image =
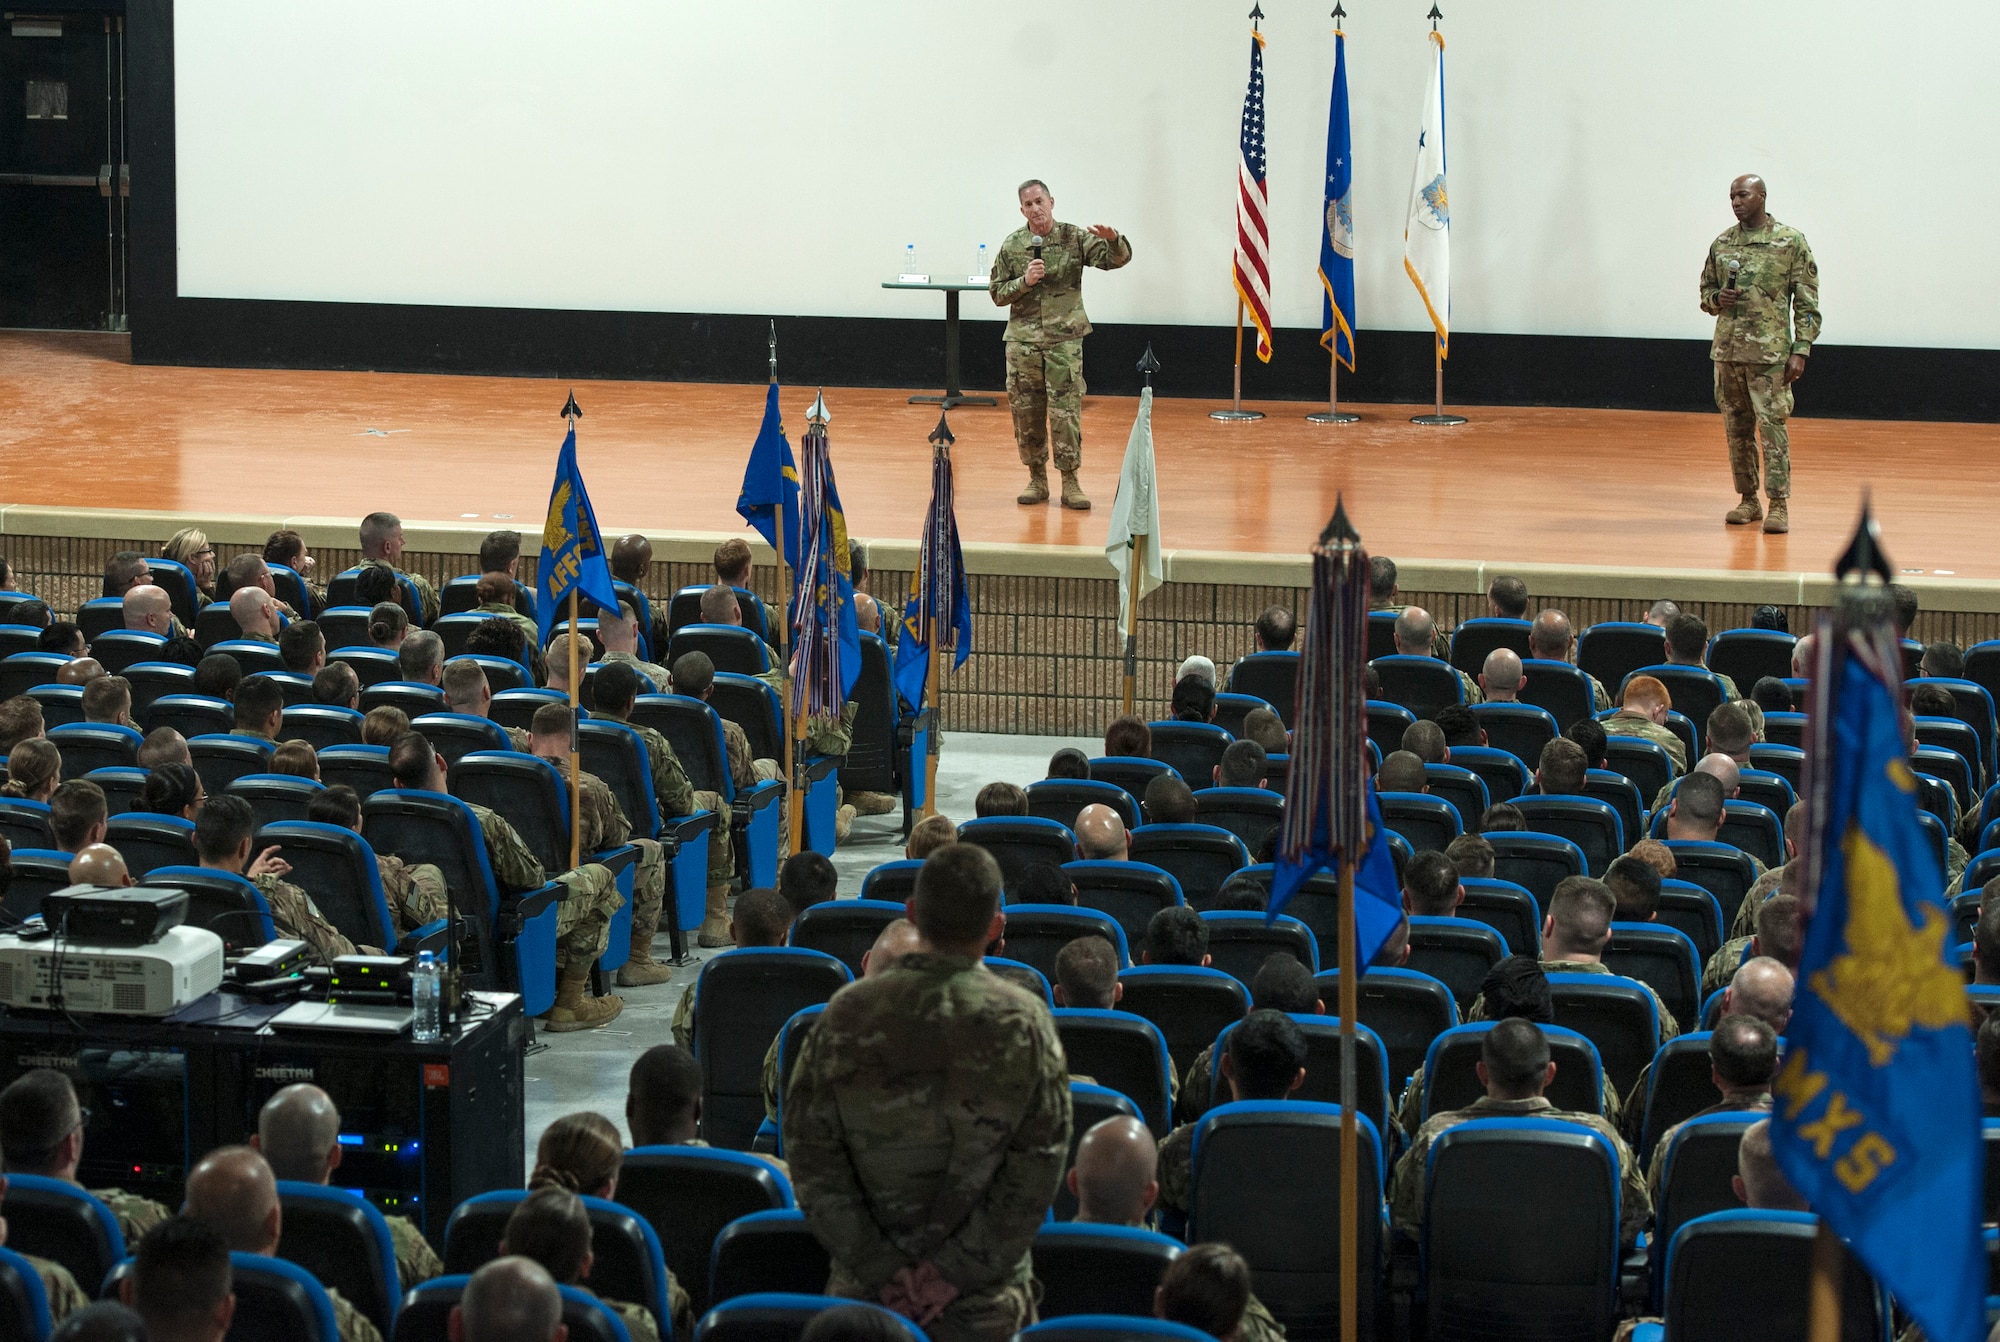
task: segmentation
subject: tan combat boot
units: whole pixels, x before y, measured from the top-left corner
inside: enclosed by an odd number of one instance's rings
[[[1764,515],[1756,493],[1742,494],[1740,503],[1726,514],[1725,522],[1730,525],[1745,525],[1760,520]]]
[[[560,971],[555,1005],[545,1018],[545,1030],[549,1032],[569,1032],[601,1027],[622,1014],[623,999],[613,993],[594,998],[586,995],[588,969],[573,973],[566,968]]]
[[[627,961],[617,972],[616,981],[619,986],[628,987],[653,985],[669,981],[672,975],[670,967],[655,960],[651,953],[652,943],[658,928],[659,910],[647,915],[635,912],[631,932],[630,952]],[[666,897],[673,897],[670,889]]]
[[[728,885],[716,885],[708,888],[706,901],[705,918],[698,933],[697,941],[700,947],[711,949],[731,947],[735,944],[730,934],[727,903]]]
[[[1017,502],[1022,505],[1030,505],[1044,503],[1048,500],[1050,494],[1045,465],[1038,464],[1029,467],[1030,476],[1029,483],[1017,497]]]
[[[1081,511],[1091,509],[1091,502],[1083,492],[1074,471],[1062,471],[1061,476],[1061,503],[1064,508]]]
[[[1772,496],[1769,500],[1768,512],[1761,529],[1767,534],[1783,534],[1789,532],[1788,501],[1787,496]]]

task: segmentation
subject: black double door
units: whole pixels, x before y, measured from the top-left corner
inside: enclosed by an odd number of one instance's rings
[[[0,327],[123,330],[126,324],[126,226],[129,180],[125,159],[124,21],[121,6],[83,9],[72,7],[29,13],[14,9],[0,18]]]

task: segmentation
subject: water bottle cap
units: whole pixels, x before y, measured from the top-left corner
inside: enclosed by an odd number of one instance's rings
[[[424,950],[419,953],[418,960],[419,965],[434,963],[434,957],[432,952],[428,950]]]

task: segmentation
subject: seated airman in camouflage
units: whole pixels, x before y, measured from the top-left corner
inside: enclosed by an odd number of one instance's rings
[[[54,1069],[36,1068],[24,1073],[0,1092],[0,1157],[4,1157],[5,1173],[35,1175],[81,1186],[76,1176],[83,1152],[89,1115],[82,1110],[70,1079]],[[159,1202],[114,1187],[87,1190],[111,1210],[129,1244],[173,1213]]]
[[[250,803],[233,795],[219,794],[209,797],[196,818],[194,840],[200,866],[246,876],[265,898],[277,937],[303,940],[325,965],[346,954],[381,955],[381,949],[351,942],[323,915],[306,891],[282,879],[292,868],[280,855],[281,845],[270,845],[252,861],[251,854],[257,824]]]

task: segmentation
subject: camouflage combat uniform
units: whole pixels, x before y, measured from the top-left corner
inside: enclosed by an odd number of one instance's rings
[[[1611,1143],[1618,1160],[1620,1175],[1621,1244],[1631,1246],[1650,1220],[1653,1209],[1647,1187],[1629,1147],[1613,1125],[1596,1115],[1556,1109],[1544,1096],[1514,1101],[1499,1101],[1484,1096],[1466,1109],[1437,1114],[1422,1125],[1394,1171],[1389,1190],[1390,1212],[1393,1226],[1414,1240],[1420,1240],[1425,1206],[1425,1181],[1431,1144],[1441,1132],[1469,1121],[1486,1118],[1548,1118],[1576,1124],[1596,1130]]]
[[[1607,736],[1630,736],[1639,737],[1659,745],[1667,752],[1677,774],[1685,772],[1687,768],[1686,749],[1680,737],[1666,727],[1635,711],[1623,710],[1601,722]]]
[[[642,659],[632,653],[622,652],[608,652],[603,659],[604,662],[622,662],[638,672],[643,682],[639,693],[671,693],[671,676],[665,668]],[[651,685],[651,689],[646,688],[647,683]]]
[[[413,586],[418,597],[420,612],[419,624],[426,628],[435,624],[440,615],[440,602],[436,590],[424,576],[413,572],[397,569]]]
[[[655,800],[662,819],[673,820],[706,808],[722,818],[722,827],[709,836],[708,885],[727,884],[734,874],[733,852],[728,825],[729,809],[717,792],[695,791],[671,744],[653,727],[636,725],[605,710],[598,710],[596,716],[604,720],[620,722],[633,728],[644,741],[649,759]],[[635,901],[634,925],[636,941],[641,918],[650,912],[643,903]],[[660,909],[657,905],[650,910],[653,926],[657,926]],[[725,737],[734,725],[724,720]]]
[[[566,886],[565,896],[557,903],[558,971],[573,957],[588,961],[601,954],[608,944],[609,921],[622,901],[613,874],[600,864],[586,863],[554,878]],[[505,818],[485,807],[468,803],[480,823],[495,879],[506,893],[519,894],[538,889],[548,879],[542,866]]]
[[[441,1261],[421,1232],[407,1217],[384,1213],[384,1220],[390,1231],[400,1284],[405,1292],[444,1273]]]
[[[535,648],[539,642],[539,628],[535,621],[524,614],[509,602],[494,601],[479,604],[470,613],[489,618],[496,617],[509,619],[524,631],[528,648]]]
[[[394,855],[376,854],[382,888],[398,937],[402,936],[428,923],[448,916],[450,902],[442,873],[436,866],[427,863],[407,864]]]
[[[1615,972],[1600,961],[1541,960],[1539,966],[1545,974],[1599,974],[1615,976]],[[1646,991],[1653,1000],[1658,1014],[1661,1043],[1680,1035],[1680,1025],[1652,988],[1642,980],[1630,979]],[[1486,1020],[1484,995],[1474,1000],[1466,1015],[1466,1021],[1471,1022]]]
[[[1766,1089],[1751,1095],[1726,1096],[1690,1117],[1696,1118],[1714,1114],[1758,1111],[1769,1112],[1774,1104],[1770,1090]],[[1673,1124],[1663,1132],[1650,1157],[1647,1168],[1647,1184],[1650,1195],[1656,1206],[1659,1200],[1666,1152],[1676,1134],[1692,1119]]]
[[[1423,1124],[1423,1095],[1426,1076],[1424,1064],[1418,1063],[1392,1113],[1394,1123],[1409,1137],[1414,1137]],[[1601,1074],[1601,1105],[1603,1117],[1623,1132],[1626,1125],[1619,1092],[1608,1074]],[[1640,1081],[1635,1085],[1633,1093],[1638,1096],[1645,1095],[1645,1074],[1642,1070]],[[1642,1109],[1644,1105],[1635,1105],[1634,1112]]]
[[[358,946],[343,935],[325,918],[309,895],[297,886],[268,873],[252,878],[253,883],[263,895],[269,908],[274,928],[279,937],[302,940],[327,964],[339,956],[358,954],[377,955],[382,953],[378,947]]]
[[[833,996],[802,1048],[784,1106],[784,1143],[800,1208],[833,1261],[827,1293],[875,1301],[899,1270],[930,1263],[960,1294],[926,1329],[934,1342],[1007,1339],[1035,1318],[1030,1246],[1061,1180],[1071,1132],[1068,1067],[1045,1005],[968,958],[917,952],[878,976],[848,985]]]
[[[172,1211],[159,1202],[116,1188],[86,1190],[113,1213],[128,1244],[135,1245],[151,1228],[172,1217]]]
[[[1711,956],[1704,968],[1700,990],[1702,998],[1729,985],[1735,973],[1750,955],[1754,936],[1737,936],[1726,941]]]
[[[665,863],[663,847],[655,840],[633,836],[632,828],[608,786],[595,775],[583,770],[580,775],[580,849],[585,855],[629,843],[639,850],[633,881],[634,924],[644,911],[656,924],[665,894]],[[608,947],[609,919],[623,903],[613,877],[603,912],[604,924],[599,925],[594,913],[578,909],[575,936],[564,939],[565,927],[559,916],[558,935],[562,940],[561,958],[571,965],[596,959]],[[547,757],[567,783],[569,764],[567,756]],[[580,870],[594,870],[610,877],[609,869],[587,861]]]
[[[333,1312],[339,1342],[383,1342],[382,1336],[374,1324],[367,1318],[335,1288],[326,1285],[325,1291]]]
[[[85,1293],[68,1269],[53,1261],[16,1250],[41,1279],[52,1325],[58,1325],[71,1314],[91,1304],[91,1297]]]
[[[1036,238],[1025,225],[1005,238],[993,263],[988,290],[995,305],[1011,308],[1004,334],[1008,394],[1020,459],[1027,467],[1045,465],[1052,440],[1057,470],[1073,473],[1081,462],[1080,410],[1085,388],[1081,341],[1092,329],[1081,299],[1082,272],[1086,266],[1109,270],[1125,266],[1133,257],[1129,239],[1122,235],[1108,243],[1078,225],[1056,222],[1042,243],[1043,279],[1032,287],[1024,282]]]
[[[1740,495],[1754,496],[1759,488],[1758,434],[1763,440],[1762,483],[1769,498],[1782,500],[1790,494],[1790,467],[1787,422],[1793,406],[1793,393],[1783,374],[1792,354],[1808,355],[1821,330],[1816,262],[1802,233],[1767,216],[1765,228],[1752,231],[1738,223],[1712,242],[1700,279],[1701,310],[1717,317],[1710,356],[1715,365],[1715,400],[1722,412],[1735,486]],[[1735,286],[1742,292],[1731,310],[1722,310],[1715,295],[1729,285],[1728,262],[1733,259],[1741,263]]]

